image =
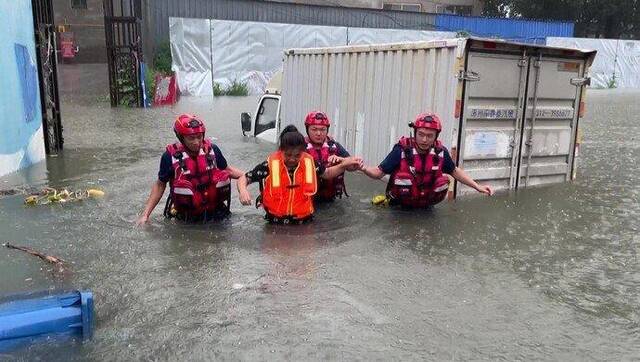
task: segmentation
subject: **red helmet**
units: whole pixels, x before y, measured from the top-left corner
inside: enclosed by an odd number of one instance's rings
[[[305,126],[308,127],[313,125],[330,127],[330,121],[326,114],[323,112],[315,111],[311,111],[313,112],[308,113],[305,119]]]
[[[204,123],[199,119],[195,116],[190,114],[183,114],[178,116],[174,124],[174,131],[179,138],[184,136],[197,134],[202,133],[203,137],[206,130]]]
[[[436,114],[432,113],[422,113],[417,116],[414,122],[410,123],[409,126],[415,129],[420,128],[424,128],[433,129],[437,131],[438,133],[441,132],[442,128],[441,122],[439,118]]]

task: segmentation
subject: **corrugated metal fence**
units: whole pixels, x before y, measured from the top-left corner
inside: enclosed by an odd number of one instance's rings
[[[292,4],[260,1],[238,0],[143,0],[145,45],[146,55],[159,42],[169,40],[169,17],[199,18],[206,19],[250,21],[318,25],[380,28],[435,30],[435,14],[369,9],[359,9],[343,7]]]
[[[474,17],[459,16],[442,14],[436,15],[436,29],[444,31],[466,31],[475,36],[494,38],[502,38],[514,41],[541,44],[545,44],[547,37],[572,37],[574,32],[574,23],[570,22],[551,22],[530,20]]]
[[[169,41],[169,17],[265,22],[314,25],[399,29],[435,30],[456,32],[464,30],[475,36],[504,38],[508,40],[544,44],[546,36],[563,37],[573,37],[574,24],[570,22],[551,22],[515,19],[469,17],[441,14],[437,14],[328,6],[308,5],[248,0],[143,0],[143,27],[145,54],[152,54],[158,42]]]

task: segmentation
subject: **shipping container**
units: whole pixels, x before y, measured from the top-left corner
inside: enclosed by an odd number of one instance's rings
[[[280,127],[291,123],[303,128],[304,115],[311,110],[324,110],[333,121],[331,132],[335,138],[355,154],[363,156],[368,164],[378,164],[400,137],[409,133],[408,123],[420,112],[433,111],[440,115],[444,124],[440,139],[451,150],[456,162],[478,181],[493,185],[497,190],[518,189],[536,185],[570,181],[575,174],[579,119],[582,115],[589,68],[596,52],[522,44],[476,38],[441,41],[289,50],[285,52],[281,94],[268,94],[271,112],[259,105],[256,112],[258,117],[274,119],[264,124],[275,124],[275,128],[261,128],[273,141]],[[455,191],[456,195],[468,193],[470,189],[460,184]],[[256,136],[256,126],[247,126]]]

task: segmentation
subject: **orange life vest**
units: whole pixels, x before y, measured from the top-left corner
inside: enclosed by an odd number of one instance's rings
[[[317,191],[317,181],[315,164],[313,157],[306,153],[303,153],[296,168],[293,172],[293,177],[291,178],[284,161],[284,156],[282,151],[277,151],[269,156],[268,161],[269,175],[263,180],[262,201],[263,206],[267,214],[276,218],[300,220],[307,218],[313,214],[314,210],[312,197]]]

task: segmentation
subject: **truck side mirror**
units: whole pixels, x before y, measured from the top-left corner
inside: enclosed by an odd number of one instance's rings
[[[248,133],[251,129],[251,117],[249,113],[245,112],[244,111],[241,115],[241,124],[243,136],[244,134],[245,136],[247,131]]]

